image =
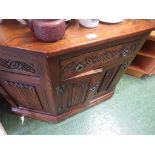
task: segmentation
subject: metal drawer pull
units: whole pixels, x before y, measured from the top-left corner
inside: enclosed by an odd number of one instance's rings
[[[79,72],[83,70],[84,66],[82,64],[78,64],[75,69],[75,70]]]
[[[57,95],[62,93],[64,89],[64,86],[58,86],[57,88],[56,86],[56,91]]]
[[[126,47],[124,50],[123,48],[122,55],[123,56],[127,56],[129,52],[129,51]]]
[[[97,88],[95,87],[97,86],[92,86],[94,87],[90,88],[90,91],[95,92]]]

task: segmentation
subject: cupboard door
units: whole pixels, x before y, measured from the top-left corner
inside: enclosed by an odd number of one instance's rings
[[[2,95],[8,102],[9,103],[10,103],[12,107],[18,107],[14,101],[13,102],[12,97],[11,99],[8,93],[7,93],[1,84],[0,82],[0,95]]]
[[[62,103],[61,112],[67,111],[66,110],[71,108],[76,105],[88,103],[91,98],[89,94],[89,97],[88,95],[91,90],[93,90],[93,84],[97,84],[95,82],[97,79],[101,79],[101,75],[102,69],[95,69],[97,70],[92,70],[90,71],[79,75],[66,80],[62,82],[61,88],[62,94]],[[99,86],[100,84],[100,83],[98,84]]]
[[[112,91],[116,86],[123,74],[132,61],[133,60],[129,60],[119,65],[118,70],[115,75],[114,78],[110,84],[107,90],[108,91]]]
[[[87,96],[85,103],[87,104],[92,101],[90,100],[93,100],[94,96],[99,88],[101,84],[104,73],[102,69],[102,72],[97,74],[94,76],[92,76],[88,91]]]
[[[113,80],[114,77],[118,70],[119,66],[114,66],[110,67],[109,69],[109,67],[105,69],[102,69],[102,72],[92,77],[90,86],[87,97],[87,103],[91,102],[92,100],[102,96],[108,92],[108,89],[110,85]]]
[[[38,95],[38,91],[37,87],[33,85],[34,86],[25,83],[17,82],[15,82],[6,80],[1,83],[4,88],[8,93],[11,97],[18,105],[20,107],[26,108],[33,109],[41,111],[43,110],[43,107],[41,103]]]
[[[120,66],[115,66],[117,67],[114,67],[107,69],[104,73],[102,77],[102,79],[99,89],[98,88],[97,93],[103,93],[107,92],[108,88],[116,73],[119,67]]]
[[[91,102],[91,101],[96,99],[114,90],[115,87],[118,82],[122,76],[122,75],[131,61],[126,61],[128,62],[124,62],[120,64],[114,65],[105,69],[103,69],[103,71],[99,74],[96,75],[92,77],[90,87],[88,91],[87,99],[87,103]]]
[[[29,109],[38,111],[43,112],[52,113],[53,108],[51,106],[48,102],[46,96],[45,92],[43,88],[43,84],[42,84],[40,79],[38,78],[31,77],[18,75],[18,76],[15,74],[2,73],[0,79],[0,91],[6,99],[10,99],[18,108]],[[9,78],[11,75],[12,79]],[[18,79],[20,80],[17,80]]]
[[[62,82],[62,86],[61,86],[63,90],[62,93],[62,103],[61,112],[65,111],[70,108],[78,104],[82,104],[84,103],[86,99],[87,93],[91,80],[91,78],[89,77],[84,77],[80,78],[77,78],[69,80]]]
[[[92,101],[112,91],[115,87],[117,83],[121,77],[125,70],[129,64],[130,60],[129,62],[125,62],[121,64],[113,65],[109,67],[103,69],[103,68],[98,69],[87,72],[69,79],[62,82],[61,89],[61,96],[62,94],[61,103],[61,107],[62,105],[60,112],[62,112],[66,111],[76,105],[83,104],[88,104]]]

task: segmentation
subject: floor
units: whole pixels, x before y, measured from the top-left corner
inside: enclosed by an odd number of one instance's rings
[[[6,135],[6,133],[0,121],[0,137],[2,135]]]
[[[24,124],[22,125],[21,121],[19,116],[10,112],[10,108],[4,99],[0,99],[0,120],[8,134],[18,135],[29,134],[41,134],[64,135],[82,135],[89,134],[87,135],[104,134],[111,134],[115,135],[122,134],[155,134],[155,76],[147,77],[140,79],[131,76],[125,75],[120,81],[116,89],[114,96],[110,99],[96,106],[78,114],[58,124],[54,124],[29,118],[25,118]]]

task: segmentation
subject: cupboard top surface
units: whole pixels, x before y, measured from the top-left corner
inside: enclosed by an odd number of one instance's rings
[[[148,39],[154,41],[155,41],[155,31],[152,31]]]
[[[85,28],[79,25],[77,21],[73,20],[72,22],[66,31],[63,39],[59,41],[52,43],[47,43],[37,40],[33,33],[31,32],[27,26],[24,26],[18,23],[17,21],[13,20],[4,20],[0,25],[0,46],[10,47],[23,49],[27,50],[31,52],[37,52],[46,54],[51,55],[58,55],[69,51],[74,52],[75,49],[78,49],[99,44],[104,43],[115,40],[134,35],[148,30],[149,31],[155,29],[155,20],[124,20],[123,22],[116,24],[99,24],[96,28],[90,29]]]

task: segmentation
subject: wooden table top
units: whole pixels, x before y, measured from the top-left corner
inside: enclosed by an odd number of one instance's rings
[[[61,52],[69,51],[73,51],[73,49],[78,49],[82,47],[85,47],[92,46],[95,44],[105,43],[116,39],[121,39],[121,38],[134,35],[138,33],[155,29],[155,20],[124,20],[123,22],[115,24],[99,24],[96,28],[90,29],[80,26],[76,20],[73,20],[72,22],[66,31],[63,39],[59,41],[52,43],[46,43],[38,40],[34,35],[29,29],[28,27],[20,24],[15,20],[4,20],[0,25],[0,46],[4,46],[23,49],[29,50],[31,52],[35,52],[44,53],[50,55],[57,55],[63,53]]]
[[[152,31],[148,39],[154,41],[155,41],[155,31]]]

